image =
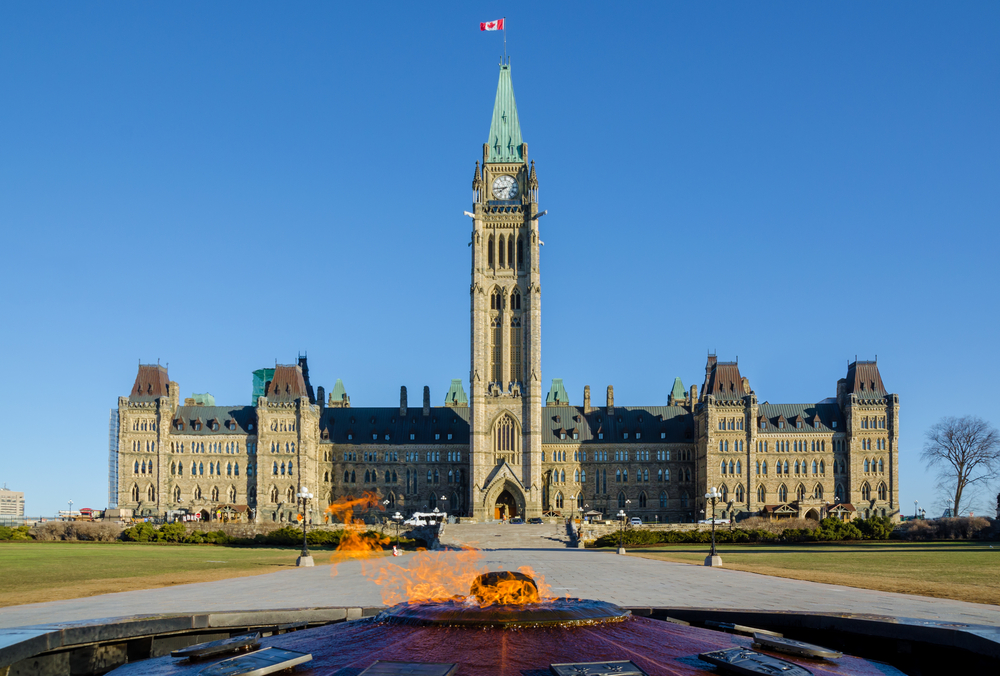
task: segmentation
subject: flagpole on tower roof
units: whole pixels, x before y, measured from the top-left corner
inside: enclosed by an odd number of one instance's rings
[[[503,17],[503,23],[504,45],[504,57],[505,61],[507,60],[506,43],[506,19],[507,18]]]

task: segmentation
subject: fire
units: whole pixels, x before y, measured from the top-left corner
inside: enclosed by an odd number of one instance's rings
[[[478,604],[483,607],[493,605],[520,605],[551,600],[550,586],[528,566],[519,567],[518,573],[490,573],[479,550],[468,548],[455,551],[431,551],[420,549],[404,564],[384,559],[371,560],[372,554],[391,542],[388,537],[365,537],[366,526],[362,520],[354,518],[355,510],[384,509],[379,497],[375,492],[366,492],[359,498],[345,497],[328,506],[325,511],[333,518],[344,523],[341,539],[331,559],[331,576],[337,576],[337,565],[348,560],[365,559],[362,565],[363,574],[381,587],[383,603],[387,605],[459,601]]]
[[[366,526],[363,521],[353,516],[356,509],[369,509],[375,507],[382,510],[383,506],[375,492],[365,492],[361,497],[356,499],[351,496],[339,499],[324,510],[334,519],[341,521],[344,525],[340,540],[335,551],[331,557],[331,576],[337,575],[337,564],[349,560],[370,557],[373,552],[382,552],[382,546],[389,543],[389,537],[365,537]]]
[[[483,607],[496,604],[518,605],[541,602],[550,598],[550,587],[528,566],[518,568],[520,575],[511,574],[507,577],[489,574],[480,551],[472,549],[463,549],[456,551],[419,551],[404,564],[387,561],[378,561],[365,566],[363,573],[382,588],[382,600],[385,605],[404,603],[414,604],[453,601],[475,603]],[[496,579],[482,580],[485,575]]]

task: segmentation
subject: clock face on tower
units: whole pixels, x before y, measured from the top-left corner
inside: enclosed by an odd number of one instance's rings
[[[498,199],[513,199],[517,197],[518,193],[518,185],[514,178],[508,175],[498,176],[492,184],[492,189],[494,197]]]

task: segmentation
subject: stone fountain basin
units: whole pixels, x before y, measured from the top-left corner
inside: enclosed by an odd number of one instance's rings
[[[698,659],[698,653],[734,647],[750,647],[751,638],[641,617],[626,617],[620,621],[587,625],[511,628],[444,626],[418,626],[390,623],[372,617],[262,639],[264,645],[311,653],[314,660],[292,672],[301,676],[355,676],[377,660],[448,663],[457,663],[459,676],[541,676],[550,674],[549,664],[606,660],[631,660],[651,676],[681,676],[714,674],[710,666]],[[848,655],[836,661],[781,656],[821,676],[886,676],[902,674],[891,667]],[[112,672],[116,676],[165,676],[197,674],[206,664],[162,657],[122,666]]]

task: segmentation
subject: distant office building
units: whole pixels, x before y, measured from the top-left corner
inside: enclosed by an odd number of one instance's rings
[[[13,517],[24,517],[24,493],[10,490],[5,484],[0,490],[0,516]]]

